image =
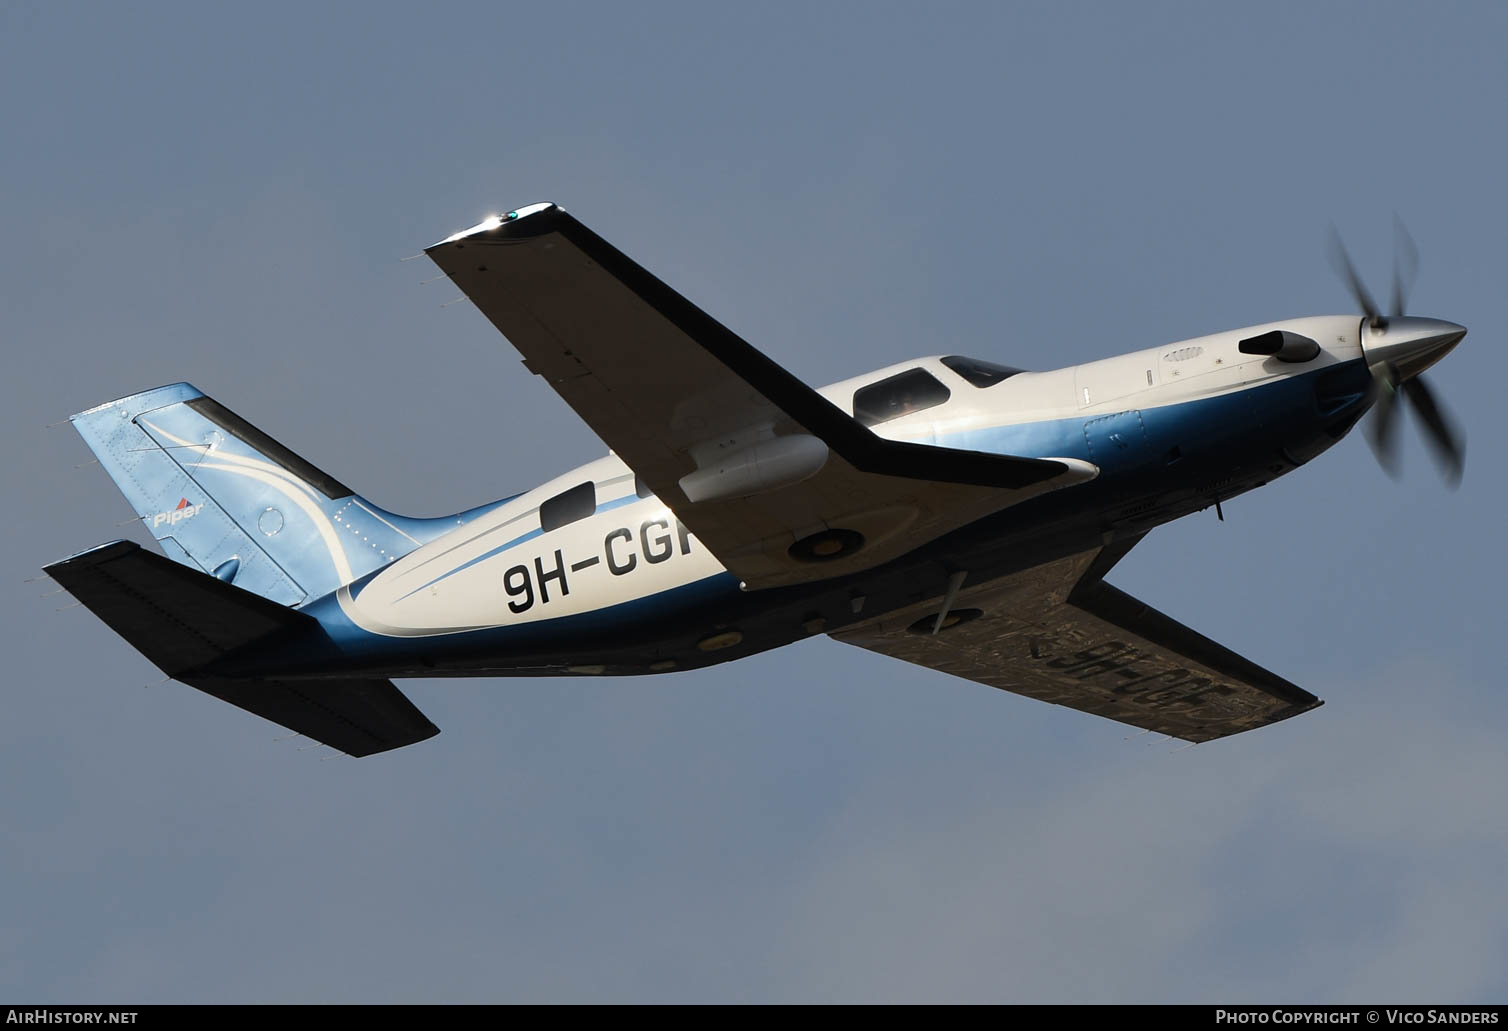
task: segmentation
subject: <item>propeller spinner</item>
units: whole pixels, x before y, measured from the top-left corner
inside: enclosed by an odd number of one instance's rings
[[[1454,348],[1466,334],[1466,328],[1447,321],[1405,315],[1406,297],[1418,269],[1418,250],[1400,219],[1395,219],[1395,250],[1390,314],[1382,314],[1357,272],[1337,231],[1331,228],[1331,259],[1367,318],[1362,331],[1363,352],[1374,377],[1374,412],[1367,436],[1380,463],[1389,475],[1397,476],[1396,427],[1399,395],[1412,406],[1445,476],[1452,487],[1459,483],[1464,469],[1464,439],[1420,374]]]

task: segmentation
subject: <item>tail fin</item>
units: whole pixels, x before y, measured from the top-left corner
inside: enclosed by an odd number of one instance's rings
[[[265,646],[274,638],[318,631],[315,619],[144,551],[134,543],[118,540],[45,567],[52,577],[167,674],[209,694],[352,755],[368,755],[424,740],[440,732],[390,681],[375,679],[313,680],[241,679],[215,675],[217,661],[242,649]]]
[[[126,397],[73,416],[71,420],[170,558],[280,604],[293,606],[324,595],[402,556],[422,543],[429,525],[455,526],[455,520],[407,520],[382,511],[187,383],[178,383]]]

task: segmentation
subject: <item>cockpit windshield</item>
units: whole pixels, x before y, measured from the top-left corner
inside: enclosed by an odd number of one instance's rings
[[[1001,365],[982,360],[959,356],[948,356],[941,358],[942,363],[975,387],[987,388],[1026,370]]]

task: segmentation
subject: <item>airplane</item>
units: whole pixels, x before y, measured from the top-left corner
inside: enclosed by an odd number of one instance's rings
[[[1392,467],[1400,399],[1412,406],[1452,481],[1463,472],[1464,443],[1420,375],[1466,335],[1452,322],[1403,314],[1418,255],[1402,226],[1389,313],[1376,306],[1335,234],[1335,259],[1363,313],[1296,318],[1175,342],[1055,371],[1030,371],[954,354],[916,358],[815,390],[706,314],[557,205],[541,202],[491,217],[426,249],[426,253],[612,450],[523,493],[441,518],[408,518],[380,508],[185,382],[146,390],[72,416],[72,422],[164,552],[119,539],[46,566],[47,573],[170,677],[354,757],[386,752],[439,733],[391,678],[649,675],[691,671],[820,635],[1004,690],[1199,744],[1279,722],[1322,705],[1318,697],[1107,584],[1104,575],[1155,527],[1262,487],[1304,465],[1341,440],[1370,408],[1377,455]]]

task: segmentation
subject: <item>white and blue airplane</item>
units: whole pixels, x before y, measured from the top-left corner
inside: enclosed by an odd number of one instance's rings
[[[1104,574],[1153,528],[1271,482],[1332,447],[1375,405],[1373,444],[1390,460],[1398,395],[1411,403],[1452,478],[1461,475],[1463,445],[1419,375],[1465,336],[1454,323],[1403,315],[1404,275],[1395,267],[1392,314],[1380,313],[1336,240],[1338,260],[1363,314],[1297,318],[1168,344],[1070,368],[1035,373],[955,354],[918,358],[814,391],[556,206],[544,202],[489,218],[426,251],[612,451],[524,493],[444,518],[408,518],[380,509],[185,382],[136,393],[71,417],[167,557],[119,540],[46,566],[49,574],[169,676],[353,756],[387,751],[439,733],[389,677],[638,675],[694,670],[821,634],[985,684],[1197,743],[1279,722],[1322,704],[1315,696],[1106,584]]]

